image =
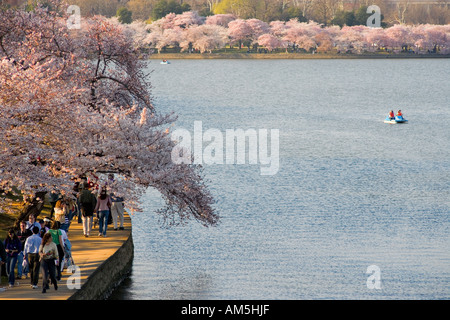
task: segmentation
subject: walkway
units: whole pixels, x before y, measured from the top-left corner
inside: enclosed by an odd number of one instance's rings
[[[72,245],[72,255],[75,265],[79,267],[80,275],[80,283],[81,287],[85,283],[87,279],[100,265],[117,251],[131,235],[131,218],[126,213],[124,225],[125,230],[114,230],[112,224],[108,225],[107,234],[106,238],[97,236],[98,232],[98,226],[91,232],[91,236],[87,238],[83,236],[82,224],[78,224],[76,218],[72,221],[68,235]],[[10,289],[9,290],[7,281],[4,276],[0,288],[6,288],[6,290],[0,292],[0,300],[66,300],[75,293],[77,289],[69,289],[76,285],[74,274],[68,273],[65,269],[62,274],[62,278],[58,285],[57,291],[51,286],[44,295],[42,292],[42,274],[41,272],[37,289],[32,289],[30,283],[30,279],[21,279],[15,280],[20,284]]]

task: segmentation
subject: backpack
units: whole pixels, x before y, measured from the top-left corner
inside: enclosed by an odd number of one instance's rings
[[[80,201],[81,209],[83,216],[93,216],[95,205],[95,196],[88,190],[83,190],[81,194],[80,195]]]

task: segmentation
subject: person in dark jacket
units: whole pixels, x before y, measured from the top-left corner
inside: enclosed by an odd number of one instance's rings
[[[6,264],[7,258],[6,252],[5,249],[3,242],[4,241],[0,241],[0,274],[1,276],[1,271],[2,269],[4,264]]]
[[[96,198],[94,194],[89,190],[89,186],[86,182],[82,187],[79,196],[79,200],[82,217],[83,227],[83,232],[85,237],[89,236],[92,229],[94,211],[96,204]]]
[[[25,246],[26,239],[30,236],[32,235],[32,231],[26,228],[26,222],[21,220],[20,224],[20,228],[18,232],[17,231],[17,235],[21,243],[21,248],[23,249],[19,252],[17,261],[18,267],[18,279],[21,279],[23,274],[27,279],[28,270],[28,266],[26,262],[24,267],[24,254],[23,250]]]
[[[5,240],[5,249],[7,256],[7,267],[9,287],[13,287],[15,283],[15,268],[17,261],[19,252],[23,251],[21,243],[14,230],[15,229],[10,229],[7,236]]]

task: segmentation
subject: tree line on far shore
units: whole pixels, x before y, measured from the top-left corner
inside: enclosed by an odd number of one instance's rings
[[[153,50],[159,52],[198,52],[203,53],[222,52],[230,48],[234,50],[244,48],[249,52],[271,52],[275,51],[313,53],[349,53],[360,54],[366,52],[388,52],[392,53],[407,52],[418,54],[431,53],[450,54],[450,25],[433,25],[429,24],[417,25],[398,24],[385,28],[373,28],[362,25],[344,26],[335,25],[327,26],[313,21],[305,22],[294,19],[287,21],[272,21],[268,23],[258,19],[241,19],[231,14],[220,14],[204,17],[193,11],[188,11],[179,14],[171,13],[149,24],[143,21],[134,21],[128,24],[122,24],[117,17],[110,18],[111,21],[125,28],[134,42],[135,48],[144,53]]]

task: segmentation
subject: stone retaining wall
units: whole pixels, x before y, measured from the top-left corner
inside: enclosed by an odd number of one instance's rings
[[[112,292],[130,273],[134,254],[134,246],[131,231],[129,237],[124,243],[112,256],[105,261],[88,277],[86,281],[77,292],[72,295],[68,300],[100,300],[107,299]]]

